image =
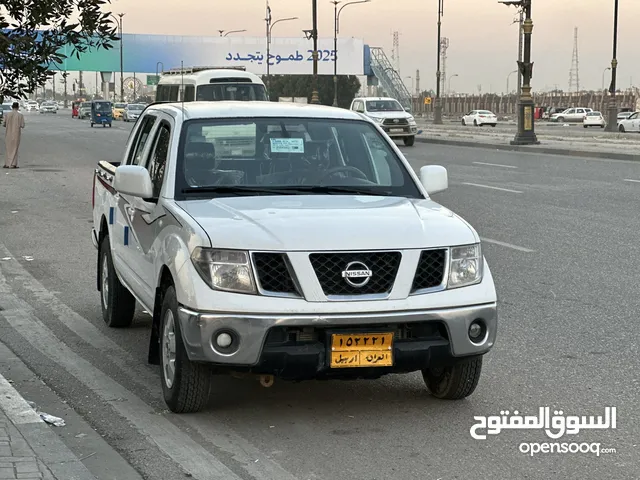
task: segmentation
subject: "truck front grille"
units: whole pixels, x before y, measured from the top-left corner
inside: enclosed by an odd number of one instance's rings
[[[329,253],[312,253],[309,257],[314,270],[325,295],[330,296],[353,296],[377,294],[386,294],[390,292],[394,284],[402,256],[400,252],[386,251],[388,252],[351,252]],[[368,270],[372,273],[367,282],[364,277],[358,278],[351,278],[351,285],[343,272],[350,270]]]
[[[258,282],[261,288],[265,292],[291,294],[300,295],[297,289],[287,264],[286,254],[261,252],[253,254],[253,258]]]
[[[446,262],[446,249],[437,249],[435,250],[426,250],[422,251],[418,264],[412,287],[412,293],[416,291],[440,286],[443,282]]]
[[[408,120],[404,118],[396,119],[388,118],[383,121],[383,125],[388,126],[401,126],[408,125]]]

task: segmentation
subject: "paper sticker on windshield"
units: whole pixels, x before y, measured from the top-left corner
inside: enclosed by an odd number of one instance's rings
[[[270,141],[271,153],[304,153],[304,140],[301,138],[271,138]]]

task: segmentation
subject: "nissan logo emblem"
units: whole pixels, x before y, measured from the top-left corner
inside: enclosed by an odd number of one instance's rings
[[[345,269],[341,272],[341,276],[345,279],[346,283],[353,287],[360,288],[365,286],[370,280],[372,276],[372,271],[363,262],[356,261],[348,263]]]

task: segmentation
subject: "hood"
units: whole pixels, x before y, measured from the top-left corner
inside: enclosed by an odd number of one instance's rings
[[[401,249],[424,248],[468,244],[478,241],[477,236],[466,222],[449,210],[430,200],[389,197],[334,195],[302,195],[298,196],[269,196],[237,197],[207,200],[180,201],[176,203],[192,216],[208,234],[214,247],[254,250],[274,250],[297,251]]]

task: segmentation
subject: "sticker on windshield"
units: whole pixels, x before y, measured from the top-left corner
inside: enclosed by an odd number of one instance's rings
[[[270,141],[271,153],[304,153],[304,140],[301,138],[271,138]]]

